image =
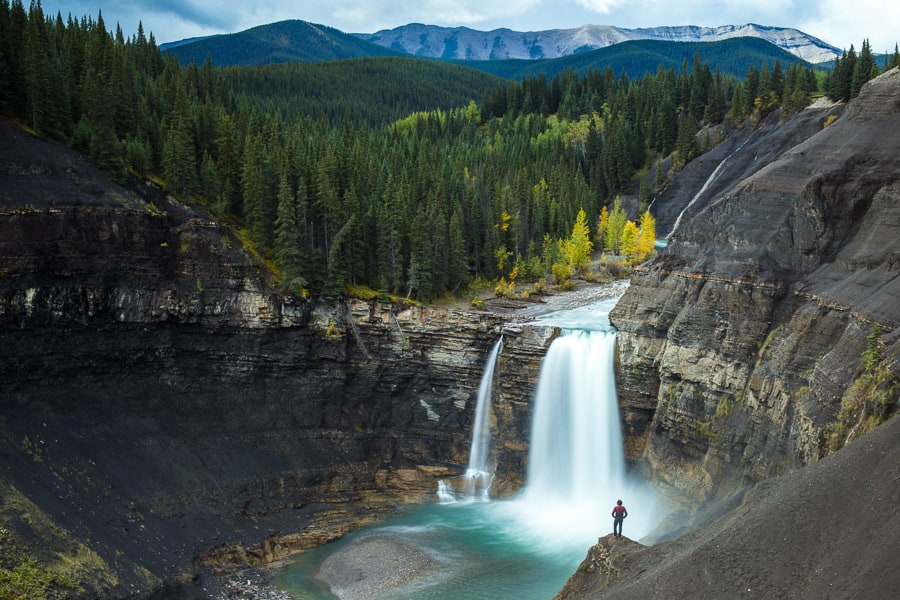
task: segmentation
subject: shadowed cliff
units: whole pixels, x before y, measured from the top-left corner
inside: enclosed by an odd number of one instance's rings
[[[628,424],[633,438],[644,440],[633,451],[648,474],[696,513],[698,504],[726,496],[766,477],[783,474],[815,461],[872,425],[868,419],[874,410],[889,414],[896,410],[900,347],[900,103],[900,73],[895,69],[870,82],[855,101],[840,110],[810,108],[782,130],[760,139],[758,131],[743,135],[743,145],[725,152],[711,192],[668,197],[685,211],[664,252],[635,271],[631,285],[610,316],[620,333],[618,381],[622,403],[644,408],[643,417]],[[797,137],[814,123],[814,134]]]
[[[0,428],[4,569],[37,560],[56,587],[87,598],[169,591],[207,569],[225,571],[276,559],[336,537],[391,510],[397,504],[434,498],[437,477],[453,474],[465,462],[477,386],[486,353],[497,339],[502,319],[495,315],[354,301],[321,312],[273,287],[270,274],[231,231],[147,184],[112,185],[80,155],[56,143],[33,138],[8,122],[0,122],[0,411]]]

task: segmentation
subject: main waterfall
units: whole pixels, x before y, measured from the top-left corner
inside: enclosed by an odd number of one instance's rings
[[[544,546],[556,547],[589,546],[599,537],[611,531],[611,510],[617,499],[623,499],[632,516],[625,528],[625,534],[635,538],[646,533],[650,522],[645,495],[627,476],[614,372],[615,331],[606,325],[594,330],[567,329],[551,344],[543,361],[536,389],[529,449],[526,486],[520,497],[511,503],[514,512],[534,541]]]
[[[563,549],[591,545],[600,537],[612,531],[611,509],[620,498],[631,513],[624,526],[625,535],[635,540],[646,534],[659,519],[653,494],[644,484],[629,477],[626,467],[614,371],[616,332],[605,324],[595,330],[568,329],[551,344],[543,361],[535,396],[528,459],[526,487],[518,499],[510,503],[513,511],[524,525],[523,531],[542,547]]]
[[[565,499],[569,501],[596,503],[602,490],[621,488],[625,473],[625,463],[613,369],[615,331],[576,331],[570,332],[554,341],[544,359],[536,393],[528,464],[527,495],[536,497]]]

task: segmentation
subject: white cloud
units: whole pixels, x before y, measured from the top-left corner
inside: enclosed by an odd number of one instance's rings
[[[612,9],[628,4],[627,0],[576,0],[576,3],[588,10],[600,14],[608,14]]]
[[[820,0],[820,9],[813,15],[802,17],[797,22],[796,27],[840,48],[849,50],[851,43],[858,52],[864,39],[869,39],[874,53],[892,52],[900,37],[900,3],[877,0],[855,0],[848,2],[837,0]]]

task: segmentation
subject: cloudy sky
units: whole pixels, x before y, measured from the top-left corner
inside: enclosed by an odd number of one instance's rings
[[[100,10],[108,28],[113,29],[118,22],[128,37],[135,32],[138,22],[161,43],[199,36],[240,31],[258,25],[289,19],[298,19],[330,26],[349,33],[367,33],[415,22],[446,26],[465,26],[482,31],[503,27],[523,31],[578,27],[583,24],[612,25],[628,28],[680,25],[706,26],[756,24],[796,28],[841,49],[860,48],[863,39],[869,39],[874,52],[892,51],[900,36],[900,2],[879,0],[474,0],[271,0],[264,2],[249,0],[41,0],[44,13],[96,17]]]

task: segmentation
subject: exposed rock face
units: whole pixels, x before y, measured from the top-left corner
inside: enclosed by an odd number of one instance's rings
[[[811,63],[822,63],[840,55],[840,51],[820,40],[794,29],[769,27],[753,24],[712,27],[682,26],[630,29],[606,25],[586,25],[572,29],[559,29],[531,32],[521,32],[502,29],[479,31],[464,27],[444,27],[412,23],[389,30],[383,30],[370,34],[355,34],[362,38],[384,47],[404,51],[416,56],[451,59],[485,60],[558,58],[631,40],[659,40],[689,42],[710,42],[741,37],[757,37],[766,40]]]
[[[840,398],[862,369],[861,359],[871,327],[880,326],[889,353],[897,352],[900,315],[900,73],[896,69],[869,83],[838,120],[821,129],[829,110],[799,116],[799,124],[784,129],[791,142],[814,121],[819,131],[804,141],[794,142],[771,161],[751,161],[758,149],[751,139],[729,157],[712,184],[717,192],[699,196],[687,209],[665,252],[636,271],[631,286],[610,317],[620,332],[618,381],[623,404],[638,408],[644,416],[629,423],[632,439],[643,441],[631,451],[642,455],[647,471],[683,499],[696,502],[821,458],[825,430],[838,411]],[[768,135],[766,151],[783,143]],[[684,196],[681,207],[694,198]]]
[[[891,599],[900,594],[900,572],[896,568],[896,554],[900,549],[900,516],[896,501],[900,485],[900,419],[894,418],[845,448],[786,477],[775,477],[760,483],[748,492],[737,508],[713,522],[674,541],[647,547],[625,538],[602,537],[557,596],[557,600],[598,599],[635,600],[685,598],[710,600],[748,598],[796,598],[805,600],[849,598]]]
[[[487,352],[498,338],[503,320],[501,315],[351,301],[330,312],[315,313],[304,301],[279,294],[232,233],[151,187],[129,189],[110,184],[78,155],[56,144],[32,139],[8,123],[0,123],[0,376],[0,441],[3,447],[0,478],[30,500],[59,527],[89,544],[114,575],[84,592],[89,597],[161,590],[201,568],[224,569],[275,559],[334,538],[401,503],[433,499],[438,478],[457,474],[467,455],[478,382]],[[524,383],[510,395],[526,398],[534,385]],[[508,459],[514,472],[522,460]]]

